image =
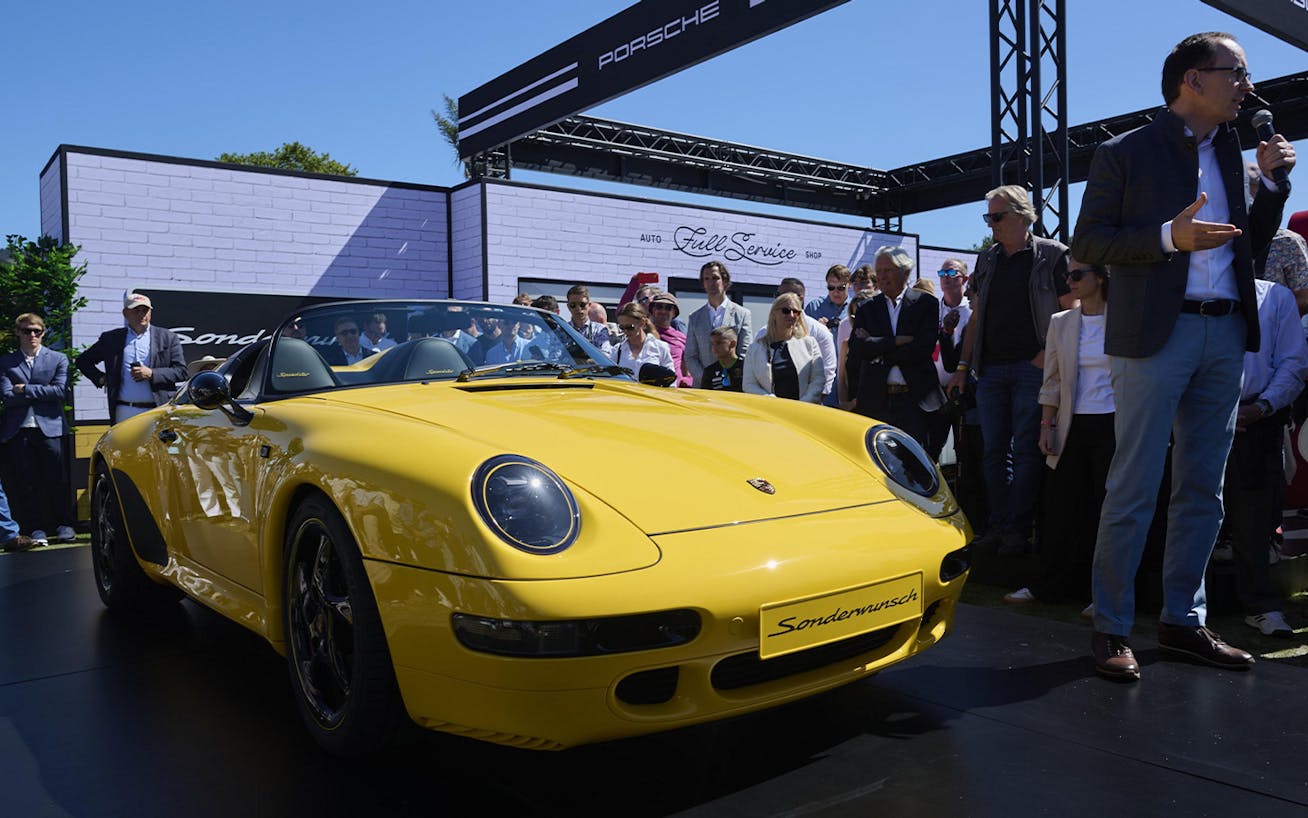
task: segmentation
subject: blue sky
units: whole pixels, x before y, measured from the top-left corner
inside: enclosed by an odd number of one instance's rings
[[[430,119],[443,93],[458,96],[630,5],[626,0],[569,0],[565,4],[504,0],[345,3],[230,0],[226,3],[17,1],[5,6],[6,38],[0,57],[6,104],[0,135],[0,233],[39,234],[38,175],[59,143],[208,159],[226,151],[268,150],[295,139],[354,166],[366,177],[442,185],[461,182],[461,173]],[[983,147],[989,143],[987,0],[912,2],[851,1],[837,8],[587,112],[592,115],[883,169]],[[1215,29],[1233,32],[1245,46],[1255,80],[1305,70],[1307,54],[1195,0],[1068,0],[1068,113],[1073,124],[1160,104],[1159,69],[1169,48],[1189,33]],[[986,235],[979,203],[905,218],[904,228],[928,244],[967,248]],[[867,221],[813,211],[787,211],[720,199],[714,205],[852,224]],[[514,178],[554,185],[593,188],[599,185],[556,175],[519,173]],[[1299,170],[1300,181],[1285,213],[1308,209],[1308,170]],[[610,185],[605,190],[685,201],[686,197],[646,188]]]

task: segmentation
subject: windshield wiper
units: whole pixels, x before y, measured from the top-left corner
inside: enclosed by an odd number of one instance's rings
[[[481,369],[470,368],[461,372],[457,378],[457,382],[467,382],[473,378],[488,375],[507,375],[536,372],[568,372],[572,368],[559,363],[535,361],[537,362],[514,362]]]
[[[614,376],[628,375],[633,376],[632,370],[625,367],[614,365],[591,364],[586,366],[569,369],[560,373],[558,377],[562,379],[597,374],[606,374]]]

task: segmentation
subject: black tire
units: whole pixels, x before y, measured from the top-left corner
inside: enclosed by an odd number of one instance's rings
[[[290,681],[300,713],[315,740],[328,752],[343,756],[356,756],[378,751],[393,738],[405,715],[381,621],[357,545],[340,514],[325,498],[314,496],[299,504],[288,526],[285,551],[284,620]]]
[[[113,611],[148,612],[174,606],[184,595],[177,587],[156,583],[143,570],[138,562],[129,542],[117,493],[107,467],[100,462],[94,472],[91,497],[91,551],[97,590],[105,606]]]

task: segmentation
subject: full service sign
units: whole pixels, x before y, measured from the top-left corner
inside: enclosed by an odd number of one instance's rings
[[[838,5],[848,0],[644,0],[459,98],[459,156],[464,159],[514,139]]]

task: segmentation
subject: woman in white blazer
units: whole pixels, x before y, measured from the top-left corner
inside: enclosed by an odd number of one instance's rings
[[[1051,470],[1046,481],[1045,518],[1038,578],[1028,586],[1006,595],[1006,601],[1017,603],[1088,597],[1093,553],[1109,465],[1115,452],[1114,409],[1109,359],[1104,350],[1108,273],[1101,267],[1083,264],[1069,257],[1067,267],[1070,292],[1081,301],[1079,306],[1052,316],[1045,345],[1044,380],[1039,396],[1042,412],[1039,445]]]
[[[817,341],[808,332],[803,318],[802,303],[795,293],[786,293],[776,298],[769,313],[767,333],[749,351],[744,360],[743,392],[795,399],[813,403],[820,402],[825,380],[823,361]]]

